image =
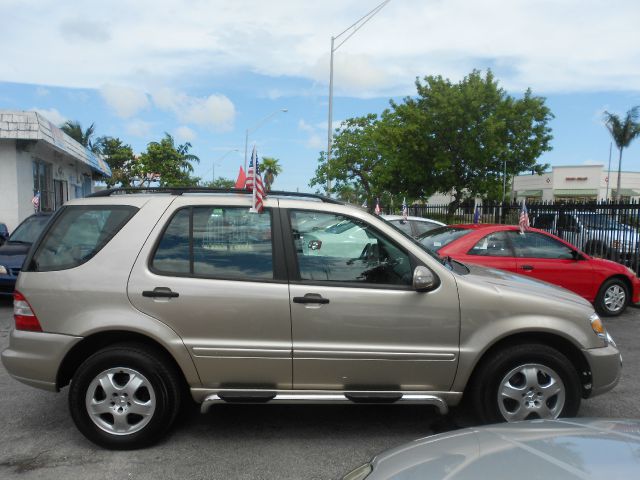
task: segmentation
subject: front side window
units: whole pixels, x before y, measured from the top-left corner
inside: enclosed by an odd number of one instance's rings
[[[269,211],[262,214],[250,213],[247,208],[221,207],[207,207],[182,208],[172,217],[157,246],[151,261],[151,268],[159,274],[247,280],[273,279],[273,257],[271,219]]]
[[[290,216],[300,279],[303,280],[385,285],[410,286],[412,281],[412,270],[408,254],[363,221],[341,215],[320,212],[292,211]]]
[[[504,232],[494,232],[484,237],[472,247],[473,248],[466,253],[470,255],[496,257],[508,257],[513,256],[512,252],[505,234]]]
[[[76,267],[88,261],[94,256],[113,238],[139,209],[128,206],[70,206],[65,208],[57,218],[36,250],[31,263],[36,271],[45,271],[62,270]]]
[[[514,247],[517,257],[526,258],[566,259],[573,259],[573,250],[562,243],[548,236],[539,233],[531,232],[520,233],[515,231],[511,231],[507,233]]]

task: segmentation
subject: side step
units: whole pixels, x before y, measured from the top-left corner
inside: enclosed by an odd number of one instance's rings
[[[409,391],[314,391],[288,390],[270,391],[260,390],[222,390],[206,396],[201,406],[201,412],[206,413],[213,404],[232,403],[309,404],[411,404],[434,405],[439,411],[443,416],[449,411],[446,403],[441,397],[423,392]]]

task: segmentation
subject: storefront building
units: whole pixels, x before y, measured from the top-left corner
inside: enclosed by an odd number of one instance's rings
[[[552,167],[552,170],[541,175],[521,175],[514,177],[511,197],[518,201],[525,199],[527,203],[544,202],[569,203],[580,202],[592,202],[610,200],[617,200],[617,170],[610,173],[601,165],[582,165],[580,166],[566,166]],[[621,172],[621,201],[640,200],[640,172]]]
[[[23,220],[36,211],[54,211],[70,199],[85,197],[93,191],[93,180],[111,176],[111,171],[105,162],[66,134],[38,113],[30,112],[0,110],[0,222],[8,225],[10,232]],[[39,199],[34,202],[36,195]]]

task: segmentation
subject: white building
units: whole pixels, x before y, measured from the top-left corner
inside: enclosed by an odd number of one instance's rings
[[[617,176],[617,170],[611,171],[610,176],[603,165],[581,165],[579,166],[564,166],[552,167],[552,170],[541,175],[520,175],[513,178],[512,197],[520,202],[523,198],[528,202],[574,202],[616,200]],[[623,201],[636,200],[640,198],[640,172],[621,172],[621,196]]]
[[[36,112],[28,112],[0,110],[0,222],[5,223],[11,231],[23,220],[34,212],[33,197],[40,191],[39,211],[54,211],[68,200],[85,196],[92,192],[92,179],[98,176],[111,176],[111,171],[105,162]]]

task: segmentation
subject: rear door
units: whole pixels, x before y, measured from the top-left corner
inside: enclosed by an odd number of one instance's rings
[[[453,276],[447,273],[440,278],[441,284],[434,292],[416,293],[411,287],[415,259],[401,246],[386,235],[362,220],[339,214],[306,210],[290,210],[283,220],[283,225],[290,224],[292,237],[284,242],[291,274],[290,294],[292,322],[294,385],[295,389],[400,390],[449,390],[457,367],[460,317],[457,290]],[[341,225],[340,229],[331,227],[317,228],[316,225]]]
[[[180,335],[191,354],[204,386],[212,388],[292,388],[291,331],[288,288],[281,248],[279,218],[269,202],[263,214],[249,213],[249,200],[246,205],[223,198],[210,198],[193,206],[193,199],[178,198],[156,227],[133,268],[128,287],[129,298],[135,307],[167,324]]]

